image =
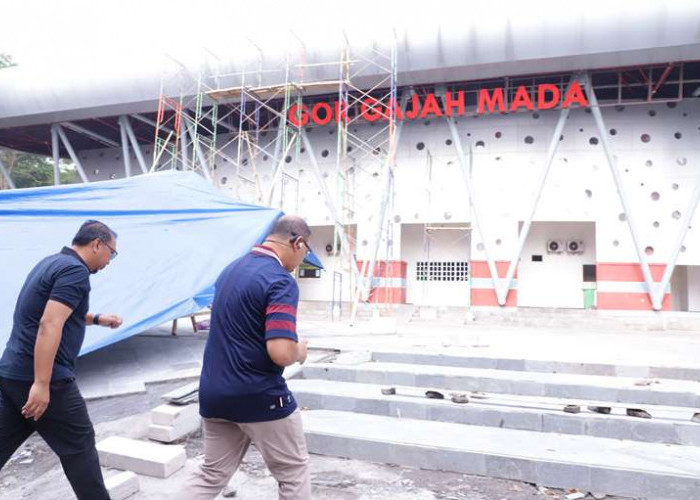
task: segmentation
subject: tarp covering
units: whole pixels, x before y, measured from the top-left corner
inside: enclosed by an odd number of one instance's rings
[[[88,219],[99,219],[117,232],[118,257],[102,271],[91,277],[90,312],[119,314],[124,320],[122,327],[116,330],[93,326],[88,327],[81,355],[90,352],[175,318],[190,314],[207,306],[213,299],[213,285],[221,270],[234,259],[248,252],[253,245],[261,240],[281,214],[279,210],[239,203],[226,196],[195,173],[172,171],[126,179],[66,186],[0,191],[0,350],[4,348],[11,331],[13,312],[18,294],[27,274],[39,260],[68,246],[81,224]]]

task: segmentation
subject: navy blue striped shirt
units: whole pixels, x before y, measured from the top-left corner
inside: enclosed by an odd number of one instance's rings
[[[284,368],[275,364],[267,353],[266,341],[275,338],[287,338],[297,342],[296,317],[299,293],[297,284],[271,248],[258,245],[247,255],[233,262],[221,274],[216,283],[209,336],[205,348],[199,395],[201,416],[208,418],[221,418],[237,422],[253,422],[274,420],[286,417],[296,409],[297,405],[282,375]]]

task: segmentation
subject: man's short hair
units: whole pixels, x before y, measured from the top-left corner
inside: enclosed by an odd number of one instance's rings
[[[276,222],[269,235],[274,235],[281,236],[285,238],[293,238],[299,236],[304,237],[302,238],[307,239],[311,236],[311,231],[308,225],[301,217],[285,215],[279,218]]]
[[[79,246],[84,246],[97,239],[105,243],[109,243],[113,238],[117,239],[117,234],[113,231],[105,224],[96,220],[88,220],[83,223],[73,239],[72,244]]]

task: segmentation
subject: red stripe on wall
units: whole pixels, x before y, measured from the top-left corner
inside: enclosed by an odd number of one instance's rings
[[[653,310],[648,293],[626,293],[604,292],[597,292],[597,308],[609,310]],[[671,310],[671,295],[667,293],[664,297],[662,304],[662,310],[666,311]]]
[[[596,272],[596,277],[597,281],[613,281],[636,282],[644,282],[641,266],[639,263],[597,263]],[[654,281],[658,282],[662,279],[665,268],[665,264],[650,264],[650,270]]]
[[[491,278],[491,275],[487,261],[471,261],[470,266],[471,267],[470,272],[472,278]],[[499,278],[505,278],[511,261],[497,261],[495,262]],[[517,266],[516,271],[513,278],[517,278]]]
[[[471,291],[471,306],[493,306],[498,307],[499,305],[495,290],[491,289],[477,289],[473,288]],[[505,307],[517,307],[517,290],[510,290],[507,296]]]
[[[388,287],[378,287],[371,290],[369,298],[369,302],[374,303],[385,303],[402,304],[406,303],[406,288]]]
[[[406,278],[408,266],[406,261],[385,261],[375,261],[374,277],[401,278]],[[357,261],[358,268],[362,273],[363,269],[364,261]],[[368,276],[370,263],[367,261],[367,267],[364,271],[364,276]]]

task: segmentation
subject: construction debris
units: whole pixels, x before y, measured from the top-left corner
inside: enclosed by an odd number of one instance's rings
[[[169,392],[161,396],[161,399],[167,403],[178,405],[186,405],[198,401],[199,382],[193,382],[191,383]]]
[[[567,413],[577,414],[581,412],[581,407],[578,405],[571,404],[564,407],[563,411]]]
[[[589,406],[586,408],[590,411],[601,414],[610,414],[612,409],[611,407],[603,406]]]

